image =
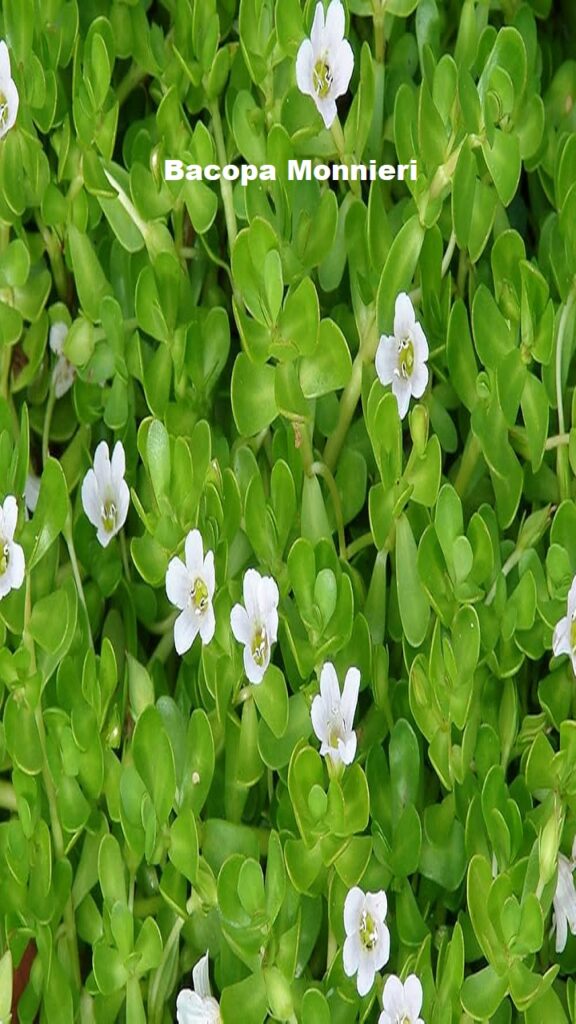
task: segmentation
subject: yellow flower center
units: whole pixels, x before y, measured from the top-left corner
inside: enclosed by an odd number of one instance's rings
[[[376,925],[370,914],[366,910],[362,910],[359,933],[362,944],[366,950],[370,951],[375,948],[378,938],[378,933]]]
[[[414,347],[410,338],[404,338],[399,345],[399,373],[406,379],[412,376],[414,365]]]
[[[204,581],[199,577],[197,577],[194,582],[190,596],[190,600],[196,614],[199,615],[204,613],[209,603],[209,596],[207,587]]]
[[[319,98],[326,98],[330,91],[333,80],[333,75],[327,62],[323,56],[316,63],[313,70],[313,86]]]
[[[114,501],[108,500],[103,504],[101,515],[104,528],[107,533],[111,533],[115,529],[116,523],[117,510]]]
[[[1,549],[0,560],[0,576],[3,576],[6,572],[8,568],[9,562],[9,546],[7,542],[4,542]]]
[[[265,662],[267,655],[269,646],[266,628],[262,624],[255,632],[253,637],[251,649],[253,657],[257,665],[262,666]]]

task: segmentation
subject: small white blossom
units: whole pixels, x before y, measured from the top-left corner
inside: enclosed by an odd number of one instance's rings
[[[350,977],[357,973],[357,991],[361,997],[365,996],[372,986],[375,975],[388,961],[390,949],[390,934],[385,922],[387,910],[387,899],[384,891],[364,893],[359,887],[355,886],[349,892],[346,898],[344,908],[344,922],[346,937],[343,949],[343,965],[346,974]]]
[[[341,0],[332,0],[329,6],[325,18],[322,2],[317,2],[310,39],[306,39],[301,43],[296,60],[296,77],[298,86],[301,92],[312,97],[326,127],[330,128],[337,115],[336,99],[346,92],[353,72],[354,60],[353,52],[349,42],[344,38],[345,24],[345,13]]]
[[[93,468],[86,473],[82,486],[82,504],[88,519],[97,529],[97,538],[102,546],[106,547],[112,538],[120,531],[126,520],[130,498],[129,489],[124,478],[125,472],[125,451],[121,442],[117,441],[110,461],[108,444],[103,440],[96,449]]]
[[[19,94],[11,75],[10,59],[7,46],[4,40],[0,40],[0,140],[15,125],[19,104]]]
[[[209,964],[208,951],[193,968],[193,989],[182,989],[178,995],[176,1004],[177,1014],[177,1024],[221,1024],[221,1016],[218,1002],[211,994],[209,975]]]
[[[573,581],[568,595],[567,604],[567,615],[558,622],[554,630],[553,639],[553,651],[556,656],[566,654],[570,657],[575,674],[576,672],[576,576]]]
[[[14,542],[14,535],[17,523],[18,509],[16,498],[10,494],[5,499],[3,504],[0,508],[0,600],[4,597],[13,589],[19,589],[24,581],[25,571],[25,561],[23,549],[20,545]]]
[[[429,375],[426,363],[429,353],[428,344],[421,326],[416,320],[412,303],[407,293],[401,293],[396,297],[394,323],[394,334],[390,336],[381,336],[375,360],[376,370],[382,385],[392,384],[392,390],[397,400],[399,413],[402,420],[407,413],[411,396],[419,399],[426,389]]]
[[[311,708],[311,719],[315,734],[321,742],[320,754],[331,758],[334,765],[342,764],[347,765],[351,764],[356,753],[357,737],[352,727],[357,704],[360,682],[360,671],[352,666],[346,674],[343,690],[341,695],[335,669],[332,663],[328,662],[323,665],[320,678],[320,694],[314,697]]]
[[[51,349],[58,357],[53,370],[52,380],[56,399],[61,398],[73,385],[76,374],[75,368],[63,353],[63,349],[69,328],[63,321],[58,321],[51,325],[49,336],[49,344]]]
[[[166,590],[168,598],[181,612],[174,625],[174,638],[176,651],[181,656],[191,647],[199,632],[203,644],[208,644],[212,640],[215,630],[215,618],[212,604],[215,588],[214,554],[209,550],[204,558],[202,537],[199,530],[195,529],[188,533],[185,543],[185,563],[178,557],[171,558],[166,575]]]
[[[397,976],[393,975],[388,978],[385,984],[383,992],[383,1010],[379,1018],[378,1024],[425,1024],[419,1015],[422,1007],[423,993],[421,982],[416,975],[410,974],[403,985]]]
[[[558,857],[558,868],[556,888],[553,900],[553,927],[556,931],[556,941],[555,946],[556,952],[562,952],[566,946],[568,927],[572,935],[576,935],[576,889],[574,884],[573,873],[576,863],[576,836],[572,848],[572,854],[570,859],[559,852]]]
[[[32,514],[35,512],[39,496],[41,481],[33,472],[29,472],[26,479],[24,493],[24,497],[26,509]]]
[[[244,606],[237,604],[233,607],[231,614],[231,627],[236,640],[244,645],[244,667],[248,680],[255,684],[261,683],[270,661],[271,645],[276,642],[278,626],[278,613],[277,609],[279,598],[278,588],[273,578],[261,576],[259,572],[249,568],[244,575],[243,586]]]

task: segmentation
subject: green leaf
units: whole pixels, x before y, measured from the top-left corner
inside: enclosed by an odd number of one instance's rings
[[[427,633],[430,614],[429,604],[418,575],[417,560],[417,548],[408,519],[403,515],[398,519],[396,529],[396,582],[402,626],[408,641],[413,647],[419,647]]]

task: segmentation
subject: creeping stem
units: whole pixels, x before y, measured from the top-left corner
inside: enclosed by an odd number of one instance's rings
[[[359,350],[354,360],[350,379],[343,392],[340,404],[338,421],[335,429],[326,444],[324,452],[324,461],[328,468],[333,471],[343,445],[361,393],[363,363],[369,362],[375,358],[379,340],[376,324],[376,310],[372,309],[362,336]]]
[[[233,200],[232,186],[228,180],[221,178],[220,183],[230,250],[231,251],[238,232]],[[223,168],[228,163],[221,116],[217,101],[211,101],[209,108],[212,121],[214,137],[219,163]]]
[[[42,757],[42,777],[48,802],[51,830],[57,860],[63,860],[65,856],[65,843],[58,812],[56,790],[49,763],[46,742],[46,735],[40,696],[34,712]],[[64,906],[64,921],[71,968],[73,979],[79,991],[81,986],[81,977],[75,919],[71,893]],[[30,576],[27,575],[26,581],[24,644],[29,654],[32,674],[37,671],[34,641],[29,628],[31,612],[31,597]]]
[[[565,422],[562,391],[562,362],[564,347],[567,337],[567,330],[573,306],[576,300],[576,279],[562,309],[558,323],[558,328],[556,350],[555,376],[559,432],[560,436],[565,434]],[[559,445],[557,452],[557,473],[559,484],[561,501],[567,499],[570,494],[570,479],[568,453],[565,445]]]

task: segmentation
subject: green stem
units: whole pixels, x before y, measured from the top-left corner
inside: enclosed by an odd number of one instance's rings
[[[353,541],[347,546],[346,555],[347,560],[349,561],[359,552],[370,546],[375,546],[375,542],[371,531],[368,531]]]
[[[124,530],[121,530],[119,537],[122,560],[125,574],[127,582],[131,583],[131,574],[129,557],[125,534]]]
[[[116,97],[120,106],[122,105],[130,94],[140,83],[147,76],[147,72],[134,62],[116,89]]]
[[[220,178],[220,184],[225,216],[230,252],[237,236],[237,225],[234,207],[232,187],[230,181]],[[228,162],[221,117],[217,101],[213,101],[209,106],[218,159],[223,168]]]
[[[545,444],[545,450],[551,450],[565,445],[569,445],[570,437],[570,433],[563,433],[558,435],[548,438]]]
[[[337,115],[331,126],[331,133],[341,162],[349,167],[352,161],[345,150],[345,141],[344,134],[341,123]],[[361,186],[359,181],[356,179],[349,182],[352,191],[356,196],[361,196]]]
[[[0,808],[1,808],[15,812],[17,811],[17,801],[15,791],[13,785],[8,780],[0,779]]]
[[[317,461],[312,463],[310,468],[311,474],[322,477],[327,485],[331,498],[337,527],[339,546],[339,554],[341,559],[346,559],[346,544],[342,508],[339,492],[333,475],[327,466],[321,462]]]
[[[171,954],[174,946],[179,940],[180,933],[185,923],[184,918],[177,918],[169,935],[164,948],[161,961],[158,967],[154,972],[151,979],[148,996],[148,1006],[149,1020],[150,1024],[160,1024],[164,1011],[164,1006],[159,998],[161,994],[161,984],[165,968]]]
[[[148,668],[149,670],[154,660],[164,663],[174,649],[174,643],[172,630],[164,634],[161,638],[148,662]]]
[[[42,438],[42,462],[44,467],[49,456],[49,443],[51,423],[56,400],[53,382],[51,382],[49,392],[45,413],[44,420]]]
[[[376,314],[373,310],[362,336],[359,350],[354,360],[350,379],[344,390],[340,403],[338,421],[335,429],[326,443],[323,460],[329,469],[333,471],[343,445],[361,393],[363,363],[374,360],[378,344],[379,338],[376,326]]]
[[[567,328],[572,308],[576,299],[576,280],[564,305],[559,319],[556,349],[555,378],[558,415],[559,434],[563,435],[565,431],[565,424],[562,389],[562,357],[567,334]],[[561,501],[570,497],[570,477],[568,453],[565,446],[559,446],[557,453],[557,473],[559,484]]]
[[[0,370],[0,395],[7,401],[9,401],[10,395],[10,375],[12,352],[11,346],[4,344],[2,347],[2,354]]]
[[[292,424],[293,426],[295,438],[295,445],[300,453],[304,470],[307,476],[313,475],[314,456],[311,438],[308,428],[308,424],[304,421],[298,420],[294,420]]]
[[[42,776],[48,803],[52,837],[57,860],[65,859],[65,846],[63,833],[58,813],[56,791],[48,759],[45,728],[40,696],[34,712],[42,758]],[[74,910],[70,893],[64,907],[64,922],[73,979],[78,992],[82,986]],[[34,641],[29,629],[31,610],[31,594],[30,575],[26,578],[25,618],[23,640],[30,657],[32,675],[37,671]]]
[[[374,46],[375,60],[380,63],[384,63],[386,40],[384,30],[384,13],[382,9],[378,7],[374,12],[373,16],[374,32]]]
[[[475,435],[470,430],[465,446],[459,469],[454,482],[454,487],[461,499],[465,494],[468,488],[479,458],[481,454],[481,448],[480,443]]]
[[[86,603],[80,571],[78,563],[73,539],[71,509],[69,508],[65,524],[62,532],[68,549],[73,575],[75,582],[79,599],[84,609],[89,639],[93,649],[94,647],[89,615]]]

